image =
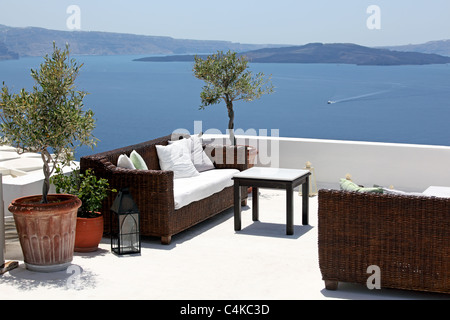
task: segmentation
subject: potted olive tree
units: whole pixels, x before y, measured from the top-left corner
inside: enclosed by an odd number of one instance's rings
[[[269,78],[265,77],[264,73],[259,73],[253,75],[248,66],[249,61],[246,56],[240,55],[232,51],[225,53],[219,51],[215,54],[209,55],[204,59],[199,56],[195,56],[195,61],[193,69],[195,77],[206,82],[200,95],[201,99],[200,110],[210,105],[218,104],[223,101],[226,105],[228,117],[228,127],[229,137],[232,145],[236,145],[236,139],[234,133],[234,120],[235,116],[234,109],[234,102],[239,101],[249,102],[258,99],[264,94],[270,94],[275,90]],[[248,151],[249,167],[253,166],[258,152],[256,148],[250,146],[246,146]]]
[[[76,147],[82,145],[93,146],[97,143],[91,132],[95,126],[94,114],[91,110],[83,111],[83,100],[87,93],[76,89],[75,82],[81,67],[75,60],[70,58],[68,44],[63,51],[53,43],[53,54],[44,56],[44,61],[38,70],[30,70],[35,84],[30,92],[23,89],[17,94],[10,93],[8,87],[3,83],[0,102],[0,132],[4,143],[15,147],[22,152],[40,152],[43,162],[44,181],[41,195],[28,196],[13,200],[9,207],[14,216],[26,266],[30,270],[46,272],[64,270],[69,265],[73,257],[77,210],[81,205],[81,201],[75,195],[49,195],[50,177],[58,164],[69,165]]]
[[[236,146],[236,140],[234,134],[234,102],[239,101],[249,102],[258,99],[264,94],[270,94],[275,90],[269,78],[265,77],[264,73],[257,73],[255,76],[249,69],[247,56],[239,55],[235,52],[229,50],[226,54],[219,50],[216,54],[209,55],[204,59],[199,56],[195,56],[195,61],[193,69],[194,75],[197,78],[204,81],[205,85],[200,95],[201,99],[200,110],[210,105],[218,104],[223,101],[225,103],[229,120],[228,127],[231,143]]]
[[[60,168],[57,168],[56,173],[51,179],[56,188],[56,193],[72,194],[77,196],[82,202],[81,206],[78,210],[76,227],[75,246],[75,252],[92,252],[97,250],[103,235],[104,223],[103,214],[99,211],[102,205],[102,201],[108,196],[108,192],[116,192],[116,190],[109,188],[108,180],[103,178],[97,178],[95,174],[92,170],[86,170],[83,174],[78,170],[72,171],[69,175],[65,175]]]

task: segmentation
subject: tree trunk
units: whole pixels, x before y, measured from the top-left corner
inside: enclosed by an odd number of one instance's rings
[[[237,145],[236,144],[236,139],[234,135],[234,114],[233,105],[232,101],[227,101],[227,105],[229,120],[228,127],[230,138],[230,140],[233,146]]]
[[[42,196],[41,203],[48,203],[48,198],[47,198],[50,187],[50,176],[51,174],[50,165],[49,165],[52,160],[50,155],[47,150],[44,149],[41,153],[41,156],[44,164],[43,165],[44,178],[42,192]]]

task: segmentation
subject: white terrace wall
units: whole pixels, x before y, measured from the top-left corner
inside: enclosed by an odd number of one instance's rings
[[[400,144],[309,139],[274,137],[238,136],[238,144],[247,144],[259,148],[258,166],[268,166],[286,168],[304,168],[306,161],[311,162],[315,170],[316,177],[319,187],[338,187],[340,178],[344,178],[347,174],[351,175],[354,182],[369,187],[375,184],[388,187],[392,185],[398,190],[423,192],[430,185],[441,186],[450,186],[450,147],[440,146]],[[217,135],[205,135],[205,139],[220,141],[224,136]]]
[[[38,195],[42,194],[42,190],[44,177],[42,170],[40,170],[21,176],[15,177],[8,175],[2,177],[4,215],[7,217],[12,217],[11,211],[9,213],[8,207],[12,200],[16,198],[33,195]],[[63,173],[68,174],[73,170],[79,166],[77,161],[73,163],[75,164],[71,167],[63,167]],[[50,189],[49,193],[54,193],[56,188],[52,185]]]
[[[388,187],[392,185],[397,189],[408,191],[423,192],[428,186],[450,186],[450,147],[421,145],[344,141],[294,138],[253,136],[237,136],[238,144],[244,144],[256,147],[259,152],[256,165],[286,168],[304,168],[306,161],[311,162],[315,170],[316,178],[319,187],[334,188],[339,187],[339,179],[349,174],[356,183],[366,186],[380,185]],[[20,177],[3,176],[3,191],[5,216],[11,215],[7,208],[12,199],[26,195],[41,194],[43,175],[40,170]],[[205,134],[204,138],[207,142],[223,144],[227,136]],[[70,172],[73,168],[64,168],[66,173]]]

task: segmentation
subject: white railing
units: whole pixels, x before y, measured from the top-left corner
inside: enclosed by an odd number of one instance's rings
[[[450,147],[440,146],[385,143],[347,141],[330,140],[255,136],[237,136],[238,144],[246,144],[259,148],[258,165],[287,168],[303,168],[308,160],[314,167],[318,185],[324,187],[335,187],[339,185],[339,179],[350,174],[356,183],[369,187],[375,184],[388,187],[393,186],[398,190],[422,192],[431,185],[440,186],[450,186],[450,171],[448,167],[450,160]],[[205,135],[205,140],[218,142],[226,136],[222,135]]]

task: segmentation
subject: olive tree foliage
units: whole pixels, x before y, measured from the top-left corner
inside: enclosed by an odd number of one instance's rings
[[[194,75],[198,79],[203,80],[205,84],[200,95],[201,99],[201,104],[200,109],[205,109],[206,106],[218,104],[223,100],[227,108],[229,120],[228,127],[231,142],[234,146],[236,142],[234,135],[234,107],[233,103],[240,100],[248,102],[258,99],[264,94],[269,94],[273,92],[274,88],[270,80],[270,77],[266,78],[263,72],[253,75],[248,66],[249,61],[244,55],[239,56],[236,52],[229,51],[226,53],[219,51],[215,54],[209,55],[204,59],[199,56],[195,56],[195,61],[193,69]]]
[[[8,87],[3,83],[0,100],[0,132],[3,144],[7,144],[18,148],[19,152],[33,152],[40,153],[43,161],[44,182],[42,192],[42,203],[48,203],[47,195],[50,187],[50,178],[58,163],[62,165],[69,165],[73,158],[76,147],[84,145],[92,147],[96,145],[97,139],[92,136],[92,131],[95,127],[94,113],[90,110],[84,111],[83,100],[88,93],[76,89],[75,81],[83,64],[78,64],[75,60],[70,58],[68,44],[63,51],[53,43],[53,54],[44,56],[44,61],[40,66],[39,70],[31,70],[31,75],[35,82],[33,89],[29,92],[22,88],[18,94],[11,93]]]

